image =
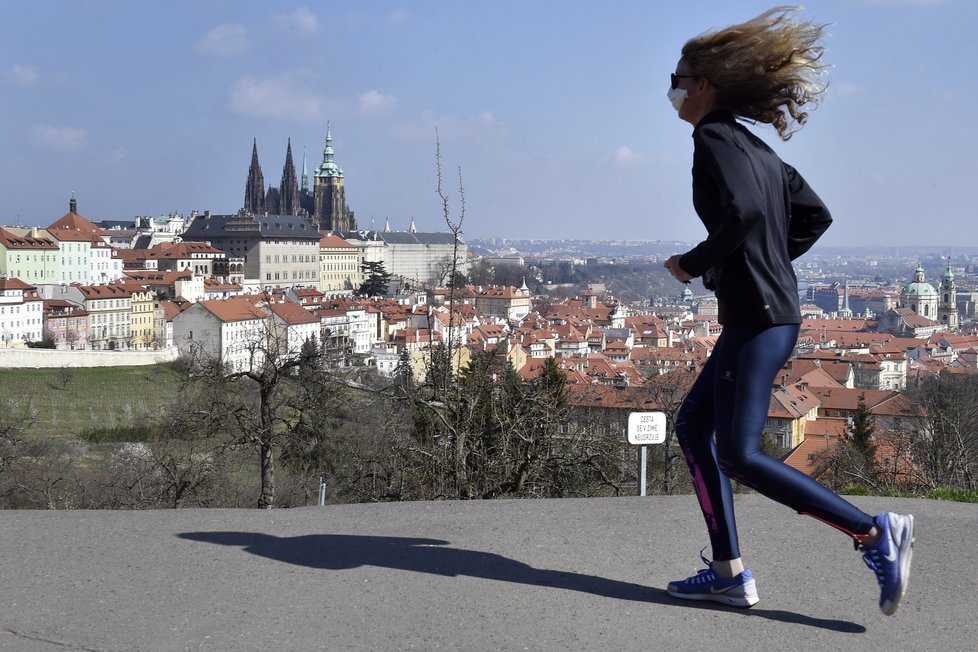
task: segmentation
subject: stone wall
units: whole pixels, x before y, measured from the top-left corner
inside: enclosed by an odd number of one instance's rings
[[[151,351],[65,351],[48,349],[0,348],[0,368],[50,368],[73,367],[113,367],[153,365],[173,361],[179,357],[177,346],[164,349]]]

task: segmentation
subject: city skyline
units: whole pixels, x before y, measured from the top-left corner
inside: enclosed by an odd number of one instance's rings
[[[321,160],[329,120],[337,161],[346,173],[347,200],[361,227],[406,229],[413,218],[419,230],[445,230],[435,186],[435,128],[440,134],[444,180],[457,215],[458,167],[464,176],[466,237],[617,239],[698,241],[705,234],[690,205],[691,128],[677,119],[664,94],[683,41],[699,32],[751,18],[771,3],[692,2],[679,6],[619,1],[599,7],[550,2],[452,6],[436,3],[280,4],[211,2],[150,5],[110,2],[27,3],[11,6],[1,32],[0,85],[8,102],[0,110],[7,127],[0,136],[0,182],[6,202],[0,223],[46,226],[65,213],[73,191],[81,214],[96,221],[197,210],[228,214],[240,208],[254,139],[267,182],[277,186],[289,137],[299,173],[305,151],[310,173]],[[963,53],[978,6],[954,0],[831,0],[808,3],[802,16],[830,24],[825,60],[832,65],[830,92],[805,127],[788,143],[779,143],[769,127],[753,128],[804,175],[827,202],[836,220],[821,245],[948,246],[973,229],[967,213],[970,161],[978,133],[964,112],[978,96],[978,85]]]

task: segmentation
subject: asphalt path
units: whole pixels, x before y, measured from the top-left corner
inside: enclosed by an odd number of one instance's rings
[[[978,505],[905,499],[858,497],[852,501],[867,511],[912,512],[918,518],[912,582],[904,604],[893,618],[879,613],[876,581],[846,538],[833,529],[753,494],[736,497],[742,548],[759,584],[760,604],[745,610],[675,600],[664,592],[667,581],[693,574],[701,565],[697,555],[708,539],[693,496],[351,505],[279,510],[73,511],[0,511],[0,649],[21,651],[266,650],[978,650]]]

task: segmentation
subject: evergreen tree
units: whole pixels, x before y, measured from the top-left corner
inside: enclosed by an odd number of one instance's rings
[[[467,277],[462,273],[456,270],[454,273],[450,274],[446,282],[446,287],[449,288],[459,289],[464,288],[468,281]]]
[[[860,394],[856,409],[852,414],[849,426],[849,434],[851,438],[853,448],[863,456],[869,468],[874,467],[876,454],[876,447],[872,440],[875,429],[875,418],[865,401],[865,394]]]
[[[365,280],[358,290],[359,295],[368,297],[379,296],[383,296],[387,293],[388,287],[393,277],[393,275],[386,270],[382,261],[365,261],[361,266],[361,270],[365,276]]]

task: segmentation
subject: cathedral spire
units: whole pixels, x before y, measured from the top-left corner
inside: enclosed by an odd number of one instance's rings
[[[256,139],[253,139],[253,147],[252,158],[247,180],[243,207],[245,211],[258,214],[264,211],[265,189],[263,176],[258,158]]]
[[[308,193],[309,189],[308,177],[306,152],[304,147],[303,154],[302,170],[301,185],[301,189],[303,193]]]
[[[279,214],[293,215],[298,214],[300,207],[299,189],[294,165],[291,147],[291,140],[289,137],[287,151],[279,193]]]

